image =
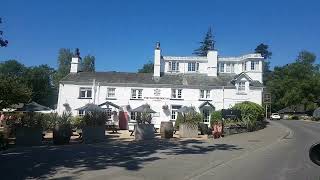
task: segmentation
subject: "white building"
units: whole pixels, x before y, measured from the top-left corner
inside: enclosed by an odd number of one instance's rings
[[[57,110],[60,114],[64,111],[67,104],[72,110],[73,115],[80,115],[84,112],[75,110],[89,103],[100,104],[110,112],[114,110],[124,112],[122,118],[135,119],[134,113],[131,113],[130,110],[147,103],[158,113],[153,114],[153,122],[156,128],[160,126],[161,121],[166,121],[175,120],[177,116],[177,110],[183,106],[192,106],[204,115],[204,122],[209,124],[211,111],[229,108],[238,102],[249,101],[262,105],[262,100],[263,86],[262,82],[263,68],[263,57],[259,54],[250,54],[238,57],[219,57],[217,51],[213,50],[209,51],[206,57],[182,56],[162,56],[159,42],[157,45],[154,54],[154,73],[137,73],[115,72],[80,72],[80,63],[81,59],[77,57],[72,58],[70,74],[61,80],[60,84]]]

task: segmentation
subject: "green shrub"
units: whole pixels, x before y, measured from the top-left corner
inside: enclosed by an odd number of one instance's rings
[[[211,123],[210,121],[211,128],[214,123],[215,122],[221,121],[222,119],[222,115],[221,111],[214,111],[211,115]]]
[[[82,128],[84,124],[83,117],[79,116],[73,116],[75,117],[71,117],[71,120],[70,118],[72,128],[76,129],[80,129]]]
[[[102,111],[97,110],[93,111],[86,112],[84,116],[83,117],[83,125],[86,126],[90,126],[94,127],[97,126],[101,126],[105,125],[106,120],[108,119],[108,115],[107,115],[106,111]]]
[[[175,123],[175,127],[178,128],[179,128],[179,124],[182,123],[197,125],[202,121],[202,117],[200,113],[196,112],[190,112],[186,113],[178,113],[177,118]]]
[[[294,115],[289,118],[292,120],[299,120],[299,116],[295,115]]]
[[[320,121],[320,117],[314,117],[310,120],[315,121]]]
[[[45,117],[43,113],[39,113],[30,112],[26,113],[18,113],[11,116],[16,116],[12,119],[15,119],[14,125],[17,127],[22,127],[39,128],[45,128],[46,123],[45,121]]]
[[[152,118],[151,113],[144,112],[142,113],[138,113],[137,119],[136,120],[138,124],[151,124],[151,122]]]
[[[254,121],[259,121],[263,120],[264,116],[264,111],[263,107],[255,103],[246,101],[245,102],[239,103],[235,105],[232,109],[239,110],[241,111],[241,115],[243,121],[245,119],[249,120]]]
[[[255,103],[246,101],[235,105],[232,109],[239,110],[241,111],[241,115],[242,119],[241,119],[246,127],[247,127],[248,131],[254,131],[256,128],[258,124],[258,121],[262,121],[264,117],[264,111],[263,107]]]

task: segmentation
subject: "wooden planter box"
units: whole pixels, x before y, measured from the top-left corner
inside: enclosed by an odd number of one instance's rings
[[[59,145],[65,144],[69,144],[72,133],[72,130],[70,126],[58,126],[53,129],[53,143]]]
[[[171,122],[161,122],[160,130],[160,134],[161,138],[172,138],[173,136],[174,130],[173,123]]]
[[[105,132],[105,126],[99,126],[93,127],[87,126],[82,129],[82,136],[84,143],[91,143],[98,142],[102,141],[106,139]]]
[[[179,137],[182,138],[194,138],[198,137],[198,125],[196,124],[191,124],[181,123],[179,126]]]
[[[19,146],[26,146],[41,145],[42,143],[42,139],[43,137],[42,132],[42,128],[38,128],[22,127],[17,127],[16,130],[16,145]]]
[[[152,124],[137,124],[136,123],[134,132],[135,140],[149,140],[154,138],[155,136],[154,125]]]

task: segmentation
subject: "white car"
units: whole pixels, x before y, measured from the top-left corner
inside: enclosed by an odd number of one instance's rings
[[[270,120],[280,120],[281,118],[279,114],[277,113],[272,113],[270,117]]]

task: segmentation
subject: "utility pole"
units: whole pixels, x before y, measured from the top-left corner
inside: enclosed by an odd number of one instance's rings
[[[265,114],[266,112],[265,117],[267,120],[268,118],[268,106],[270,103],[270,113],[271,111],[271,94],[269,93],[264,93],[263,96],[263,103],[264,103],[266,108],[265,109]]]

